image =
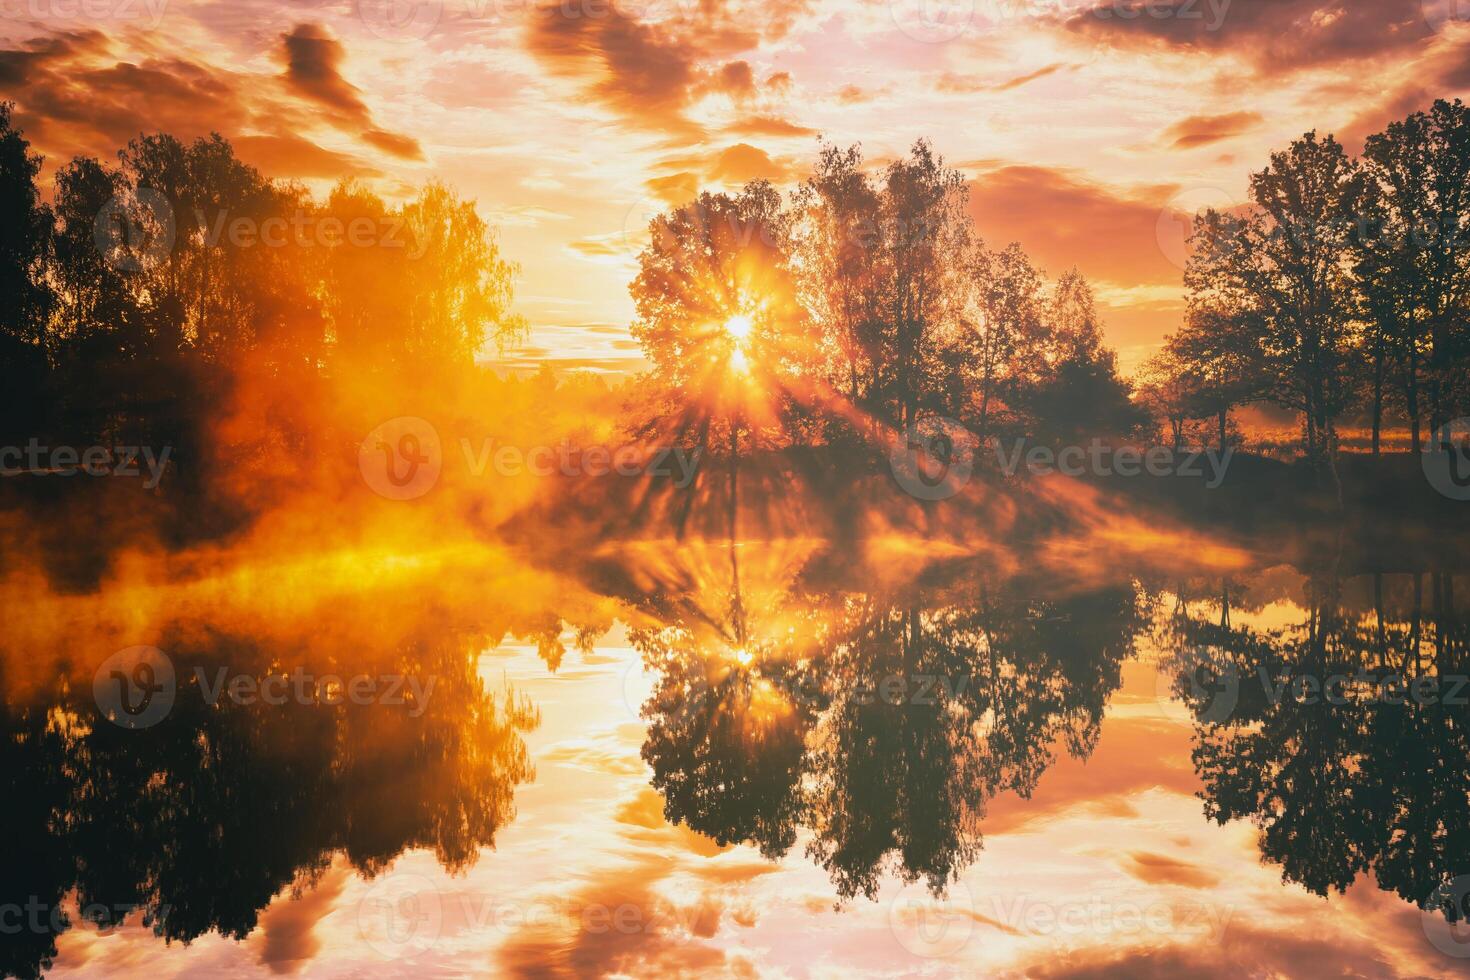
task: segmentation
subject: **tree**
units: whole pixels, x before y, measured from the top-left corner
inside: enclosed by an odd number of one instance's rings
[[[78,158],[57,171],[54,205],[57,222],[52,271],[58,294],[58,311],[50,332],[53,341],[91,349],[105,335],[115,355],[140,354],[138,339],[129,334],[137,326],[139,313],[125,271],[109,260],[97,243],[97,216],[127,191],[123,174],[90,158]]]
[[[732,451],[746,422],[752,396],[746,383],[755,372],[774,382],[785,369],[778,352],[782,332],[801,337],[793,282],[788,265],[789,222],[778,193],[765,181],[749,183],[738,195],[701,193],[696,200],[651,222],[651,240],[639,256],[640,270],[630,287],[638,314],[631,330],[653,365],[653,380],[674,408],[677,433],[695,432],[700,446],[712,445],[711,427],[725,428]]]
[[[1075,268],[1058,280],[1045,310],[1046,328],[1030,377],[1020,399],[1029,411],[1031,430],[1047,439],[1074,443],[1088,436],[1132,432],[1145,421],[1143,414],[1131,400],[1130,386],[1118,373],[1115,353],[1102,344],[1102,327],[1090,284]]]
[[[513,279],[519,268],[501,257],[494,235],[475,210],[473,202],[464,201],[442,184],[430,183],[401,213],[412,245],[407,258],[394,257],[395,264],[403,262],[410,288],[409,350],[417,358],[431,362],[471,364],[487,339],[491,339],[501,348],[523,336],[526,321],[510,312]]]
[[[1228,311],[1203,303],[1191,305],[1183,329],[1166,339],[1166,347],[1179,367],[1195,380],[1189,387],[1192,395],[1191,417],[1216,419],[1219,451],[1226,450],[1228,419],[1231,410],[1258,397],[1264,385],[1263,367],[1256,326],[1247,315]]]
[[[1465,248],[1465,236],[1470,233],[1470,111],[1463,103],[1438,100],[1428,113],[1415,113],[1367,140],[1362,161],[1366,182],[1364,234],[1359,236],[1355,251],[1366,318],[1372,326],[1369,345],[1374,367],[1376,422],[1385,366],[1392,364],[1409,417],[1414,450],[1419,450],[1422,399],[1426,386],[1431,429],[1436,432],[1454,408],[1452,392],[1457,364],[1470,350],[1465,323],[1466,302],[1470,299],[1470,249]]]
[[[879,194],[862,168],[862,156],[858,145],[842,150],[829,144],[823,146],[813,173],[795,193],[793,203],[796,224],[792,254],[792,266],[799,300],[809,316],[811,345],[819,352],[822,375],[855,406],[869,406],[877,388],[883,333],[880,309],[882,276],[876,219],[879,209]]]
[[[1012,389],[1021,382],[1027,362],[1035,363],[1034,355],[1043,339],[1042,277],[1016,242],[994,253],[977,240],[969,256],[967,301],[962,321],[967,329],[960,342],[968,367],[966,378],[972,399],[978,399],[976,428],[984,435],[990,427],[992,405],[1005,389]]]
[[[30,152],[28,141],[12,125],[12,103],[0,103],[0,293],[7,297],[0,313],[0,332],[13,341],[40,346],[52,298],[43,274],[50,247],[51,212],[41,201],[34,182],[42,162],[41,156]]]
[[[1200,378],[1179,357],[1167,338],[1165,345],[1146,362],[1139,371],[1137,393],[1138,400],[1152,415],[1166,426],[1173,450],[1177,454],[1184,446],[1189,422],[1194,418],[1199,400]]]
[[[29,144],[12,124],[12,103],[0,103],[0,296],[6,297],[0,307],[0,388],[0,417],[9,423],[22,423],[39,411],[40,382],[46,368],[45,327],[54,299],[44,273],[50,250],[52,215],[41,201],[34,182],[43,160],[29,151]]]
[[[140,297],[141,318],[151,354],[169,357],[181,351],[186,344],[186,321],[189,313],[190,251],[202,245],[202,233],[197,238],[180,225],[194,215],[195,196],[191,192],[188,150],[179,140],[164,133],[133,139],[119,155],[128,193],[122,204],[127,228],[142,231],[137,237],[146,243],[146,254],[128,256],[141,278],[136,294]]]
[[[945,375],[943,353],[954,345],[958,313],[963,302],[962,269],[957,259],[965,253],[972,230],[966,210],[968,191],[962,174],[946,167],[927,141],[917,141],[908,158],[892,162],[885,171],[877,216],[884,280],[882,311],[885,341],[880,369],[888,418],[905,428],[916,419],[920,408],[944,411],[953,407],[945,396],[953,389]]]
[[[1282,406],[1302,412],[1308,457],[1317,466],[1325,460],[1336,483],[1335,422],[1351,398],[1352,278],[1347,260],[1359,185],[1357,169],[1333,138],[1309,133],[1282,152],[1272,153],[1270,166],[1251,177],[1252,208],[1238,215],[1208,210],[1197,219],[1185,281],[1192,302],[1239,317],[1258,333],[1257,340],[1273,380],[1270,396]]]

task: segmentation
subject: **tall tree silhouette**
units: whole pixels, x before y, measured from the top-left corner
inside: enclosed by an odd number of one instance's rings
[[[5,296],[0,312],[0,401],[0,433],[37,416],[46,364],[45,328],[54,299],[45,273],[51,246],[51,212],[41,201],[34,182],[42,162],[12,123],[12,103],[0,103],[0,295]]]
[[[1415,113],[1367,140],[1362,160],[1368,187],[1364,210],[1368,220],[1356,248],[1366,316],[1372,328],[1370,352],[1374,360],[1375,423],[1385,370],[1392,368],[1410,421],[1413,449],[1420,449],[1420,422],[1427,408],[1432,432],[1465,405],[1456,401],[1456,368],[1470,352],[1470,334],[1465,325],[1466,304],[1470,301],[1470,249],[1464,247],[1470,226],[1470,110],[1463,103],[1440,100],[1427,112]]]
[[[1258,341],[1272,375],[1271,398],[1302,414],[1308,455],[1316,464],[1326,464],[1336,480],[1336,422],[1352,395],[1352,278],[1349,260],[1360,184],[1356,167],[1335,139],[1310,133],[1271,157],[1270,166],[1251,177],[1252,208],[1239,215],[1207,210],[1196,224],[1185,282],[1194,301],[1242,318],[1259,329]]]

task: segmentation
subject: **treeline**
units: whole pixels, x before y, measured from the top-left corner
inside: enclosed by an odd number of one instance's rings
[[[1229,211],[1207,210],[1196,218],[1187,272],[1188,316],[1145,370],[1141,392],[1178,443],[1195,420],[1210,419],[1223,446],[1231,410],[1261,400],[1300,414],[1305,454],[1316,463],[1334,463],[1343,419],[1366,414],[1370,419],[1372,452],[1380,452],[1386,419],[1403,418],[1412,450],[1422,449],[1425,428],[1439,436],[1445,423],[1470,412],[1470,111],[1460,101],[1438,101],[1368,139],[1361,158],[1352,159],[1335,139],[1310,133],[1271,157],[1268,166],[1251,177],[1249,204]]]
[[[967,183],[923,141],[875,174],[865,169],[860,147],[824,146],[811,174],[786,198],[765,181],[752,182],[737,194],[707,193],[655,220],[631,290],[638,310],[632,333],[642,343],[666,402],[649,415],[683,432],[746,431],[773,442],[822,443],[863,442],[929,414],[951,418],[982,434],[1016,431],[1059,440],[1132,431],[1147,420],[1118,371],[1114,353],[1105,346],[1092,288],[1076,270],[1050,283],[1017,244],[993,250],[977,234],[968,210]]]
[[[184,447],[200,438],[199,424],[220,406],[221,393],[244,371],[271,388],[282,407],[304,399],[320,379],[391,375],[415,369],[471,368],[487,338],[506,343],[524,332],[524,323],[509,312],[513,266],[501,258],[491,232],[469,203],[435,183],[401,206],[392,206],[356,182],[340,182],[322,202],[298,184],[269,180],[237,158],[229,142],[217,135],[186,144],[168,135],[139,136],[119,152],[116,165],[81,156],[58,169],[49,204],[35,185],[42,161],[12,124],[11,106],[0,105],[0,294],[0,426],[6,439],[53,433],[77,443],[127,432],[133,438]]]
[[[1017,244],[991,247],[973,227],[966,180],[920,140],[905,157],[871,168],[858,147],[823,146],[810,172],[789,195],[759,180],[734,193],[706,193],[654,221],[631,288],[637,313],[632,329],[653,369],[624,388],[628,419],[643,434],[737,450],[742,433],[766,444],[877,446],[922,416],[950,417],[980,436],[1025,436],[1054,443],[1137,435],[1159,419],[1176,445],[1201,439],[1201,419],[1223,445],[1236,407],[1265,400],[1300,414],[1307,457],[1331,464],[1345,417],[1371,412],[1375,451],[1386,419],[1404,416],[1414,444],[1470,408],[1470,343],[1466,323],[1470,120],[1462,103],[1440,102],[1371,138],[1356,161],[1331,137],[1304,136],[1252,177],[1249,206],[1198,215],[1186,277],[1188,318],[1137,380],[1125,379],[1104,342],[1092,287],[1075,269],[1050,281]],[[496,396],[473,361],[487,341],[514,342],[526,327],[510,310],[513,272],[471,203],[433,183],[399,206],[348,180],[317,201],[301,184],[266,180],[217,135],[187,144],[167,135],[139,136],[111,164],[79,157],[59,169],[48,201],[35,184],[41,163],[0,105],[0,390],[0,438],[60,433],[77,444],[127,431],[133,440],[172,445],[181,459],[242,373],[265,392],[257,400],[305,441],[322,420],[303,408],[395,389],[414,376],[424,388],[473,373],[479,418]],[[604,427],[614,421],[599,406],[585,424]]]

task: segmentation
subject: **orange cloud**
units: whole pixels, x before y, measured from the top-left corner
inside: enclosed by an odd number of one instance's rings
[[[289,90],[325,108],[343,127],[359,131],[364,141],[381,150],[404,159],[417,160],[424,158],[418,141],[409,137],[386,132],[373,125],[370,111],[360,97],[360,90],[345,79],[339,69],[345,58],[344,47],[318,24],[303,23],[295,26],[291,32],[282,35],[282,59],[285,65],[284,80]]]
[[[798,137],[816,135],[816,130],[801,126],[786,120],[769,116],[755,116],[738,120],[727,127],[725,131],[732,135],[786,137]]]
[[[941,92],[965,94],[980,92],[1001,92],[1013,90],[1028,83],[1064,70],[1070,70],[1077,66],[1064,62],[1057,62],[999,83],[995,83],[975,76],[962,75],[954,72],[943,72],[935,86]]]
[[[982,234],[995,245],[1018,240],[1042,267],[1054,272],[1076,266],[1089,276],[1119,283],[1180,284],[1181,270],[1169,262],[1158,242],[1158,221],[1175,188],[1163,184],[1121,191],[1089,181],[1066,170],[1012,164],[1002,165],[976,176],[971,185],[971,212]]]
[[[314,931],[317,923],[333,911],[334,904],[352,875],[342,867],[334,867],[300,897],[284,896],[277,899],[260,915],[262,947],[258,961],[275,973],[296,973],[321,950],[321,941]]]
[[[272,177],[310,177],[377,176],[382,172],[352,155],[318,145],[303,135],[320,115],[302,112],[293,95],[330,111],[334,122],[376,149],[410,160],[422,157],[415,140],[372,127],[369,114],[352,87],[334,69],[342,54],[338,43],[304,24],[282,39],[287,66],[284,91],[269,77],[229,71],[177,57],[156,58],[120,51],[116,43],[97,31],[64,32],[35,38],[0,51],[0,87],[16,104],[16,122],[52,168],[77,155],[106,159],[142,132],[166,132],[186,141],[216,132],[227,134],[245,159]]]
[[[1173,884],[1193,888],[1211,888],[1219,883],[1219,877],[1196,865],[1160,854],[1142,851],[1136,851],[1128,855],[1123,870],[1142,881],[1152,884]]]
[[[693,99],[699,76],[694,64],[696,53],[665,27],[640,22],[609,6],[605,17],[566,17],[560,4],[550,3],[533,12],[527,36],[528,49],[554,73],[580,81],[589,93],[634,127],[694,136],[700,129],[683,114]]]
[[[1162,47],[1200,52],[1228,52],[1252,63],[1261,75],[1279,75],[1314,66],[1370,57],[1417,46],[1434,35],[1427,22],[1423,0],[1379,0],[1349,4],[1338,0],[1232,0],[1100,0],[1092,6],[1073,14],[1065,23],[1070,30],[1126,46]]]
[[[1164,131],[1163,138],[1171,142],[1174,149],[1193,149],[1222,141],[1251,130],[1265,121],[1259,113],[1251,111],[1238,111],[1219,115],[1194,115],[1176,122]]]
[[[712,161],[711,174],[715,179],[732,184],[743,184],[753,180],[764,179],[781,183],[788,175],[788,170],[774,161],[765,151],[745,143],[738,143],[720,152]]]

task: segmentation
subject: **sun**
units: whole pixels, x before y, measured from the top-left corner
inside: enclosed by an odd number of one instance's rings
[[[749,370],[749,363],[746,350],[753,327],[750,317],[743,314],[736,314],[728,318],[723,325],[724,333],[733,341],[728,362],[731,370],[738,374],[747,374]]]

